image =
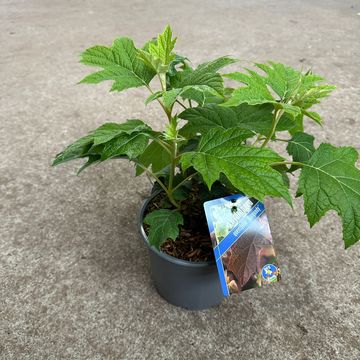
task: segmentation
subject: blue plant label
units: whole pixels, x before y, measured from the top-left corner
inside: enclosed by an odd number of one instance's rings
[[[205,202],[204,207],[222,289],[224,296],[240,292],[247,289],[259,287],[279,281],[281,277],[280,269],[278,265],[268,221],[263,203],[255,199],[242,194],[237,194]]]

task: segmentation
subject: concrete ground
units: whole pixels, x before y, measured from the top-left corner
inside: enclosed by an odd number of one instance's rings
[[[0,86],[0,212],[0,358],[5,359],[340,359],[360,359],[360,245],[345,251],[342,244],[340,222],[335,214],[329,214],[311,231],[303,214],[302,200],[296,200],[294,212],[281,200],[269,200],[267,205],[275,241],[284,274],[282,283],[270,288],[249,291],[224,301],[221,306],[203,312],[191,312],[171,306],[158,296],[149,276],[147,251],[141,242],[136,227],[136,216],[140,204],[150,188],[146,178],[134,178],[132,165],[124,161],[108,162],[87,171],[77,178],[74,173],[79,164],[72,163],[58,168],[50,168],[51,159],[69,142],[106,121],[122,121],[128,117],[145,119],[158,129],[165,121],[155,103],[146,108],[143,104],[145,92],[140,89],[108,94],[109,84],[74,86],[89,70],[78,63],[78,53],[94,44],[109,44],[118,35],[132,36],[139,45],[170,23],[178,37],[177,51],[188,56],[195,64],[227,53],[249,61],[277,60],[299,67],[311,67],[339,87],[332,97],[318,108],[327,123],[323,129],[309,123],[307,130],[337,145],[353,144],[360,150],[359,104],[360,28],[360,4],[357,0],[327,1],[242,0],[226,1],[205,0],[172,2],[161,0],[108,1],[0,0],[1,77]]]

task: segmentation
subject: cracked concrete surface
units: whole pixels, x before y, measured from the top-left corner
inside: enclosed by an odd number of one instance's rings
[[[360,359],[360,321],[359,244],[345,251],[342,244],[340,221],[334,213],[329,214],[310,231],[303,213],[302,200],[295,200],[294,212],[281,200],[269,200],[267,204],[273,234],[284,274],[282,283],[270,288],[247,292],[224,301],[220,307],[200,312],[191,312],[169,305],[156,293],[148,274],[148,256],[136,230],[136,215],[141,201],[150,189],[146,178],[134,178],[132,165],[124,161],[112,161],[90,169],[77,178],[74,173],[79,164],[72,163],[58,168],[49,167],[52,157],[74,139],[106,121],[121,121],[129,117],[146,119],[157,129],[164,120],[156,105],[143,106],[144,90],[137,89],[122,93],[108,93],[109,85],[74,86],[89,70],[77,62],[79,52],[94,44],[109,44],[116,36],[129,35],[139,44],[160,31],[166,23],[172,24],[179,39],[177,49],[196,64],[223,54],[231,54],[247,61],[277,60],[299,67],[311,67],[339,87],[333,96],[319,107],[327,125],[323,129],[308,122],[307,129],[320,139],[339,145],[354,144],[359,151],[360,137],[359,125],[360,5],[358,1],[208,0],[172,2],[155,0],[113,1],[11,1],[1,0],[0,5],[1,74],[0,89],[0,197],[0,358],[5,359],[256,359]]]

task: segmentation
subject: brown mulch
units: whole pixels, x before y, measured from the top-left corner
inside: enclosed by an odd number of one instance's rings
[[[165,253],[176,258],[193,262],[201,262],[214,260],[213,249],[208,229],[205,213],[203,207],[203,201],[201,201],[198,194],[199,190],[196,186],[194,186],[188,197],[181,202],[181,212],[184,218],[184,225],[180,227],[180,231],[179,235],[175,241],[170,239],[167,240],[162,244],[160,249]],[[154,210],[163,208],[163,205],[166,200],[164,193],[159,193],[149,204],[146,213],[148,213]],[[147,227],[145,227],[145,231],[147,232]]]

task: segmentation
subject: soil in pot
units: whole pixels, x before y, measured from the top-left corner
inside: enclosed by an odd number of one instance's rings
[[[197,183],[193,183],[191,188],[185,200],[181,201],[181,210],[184,220],[184,225],[181,226],[179,235],[176,240],[169,239],[162,244],[161,251],[176,258],[193,262],[201,262],[214,261],[213,247],[211,242],[203,205],[204,202],[212,199],[229,195],[230,191],[219,185],[210,193]],[[150,202],[146,210],[145,215],[156,209],[169,208],[169,203],[165,195],[162,191]],[[145,232],[148,233],[148,226],[144,225]]]

